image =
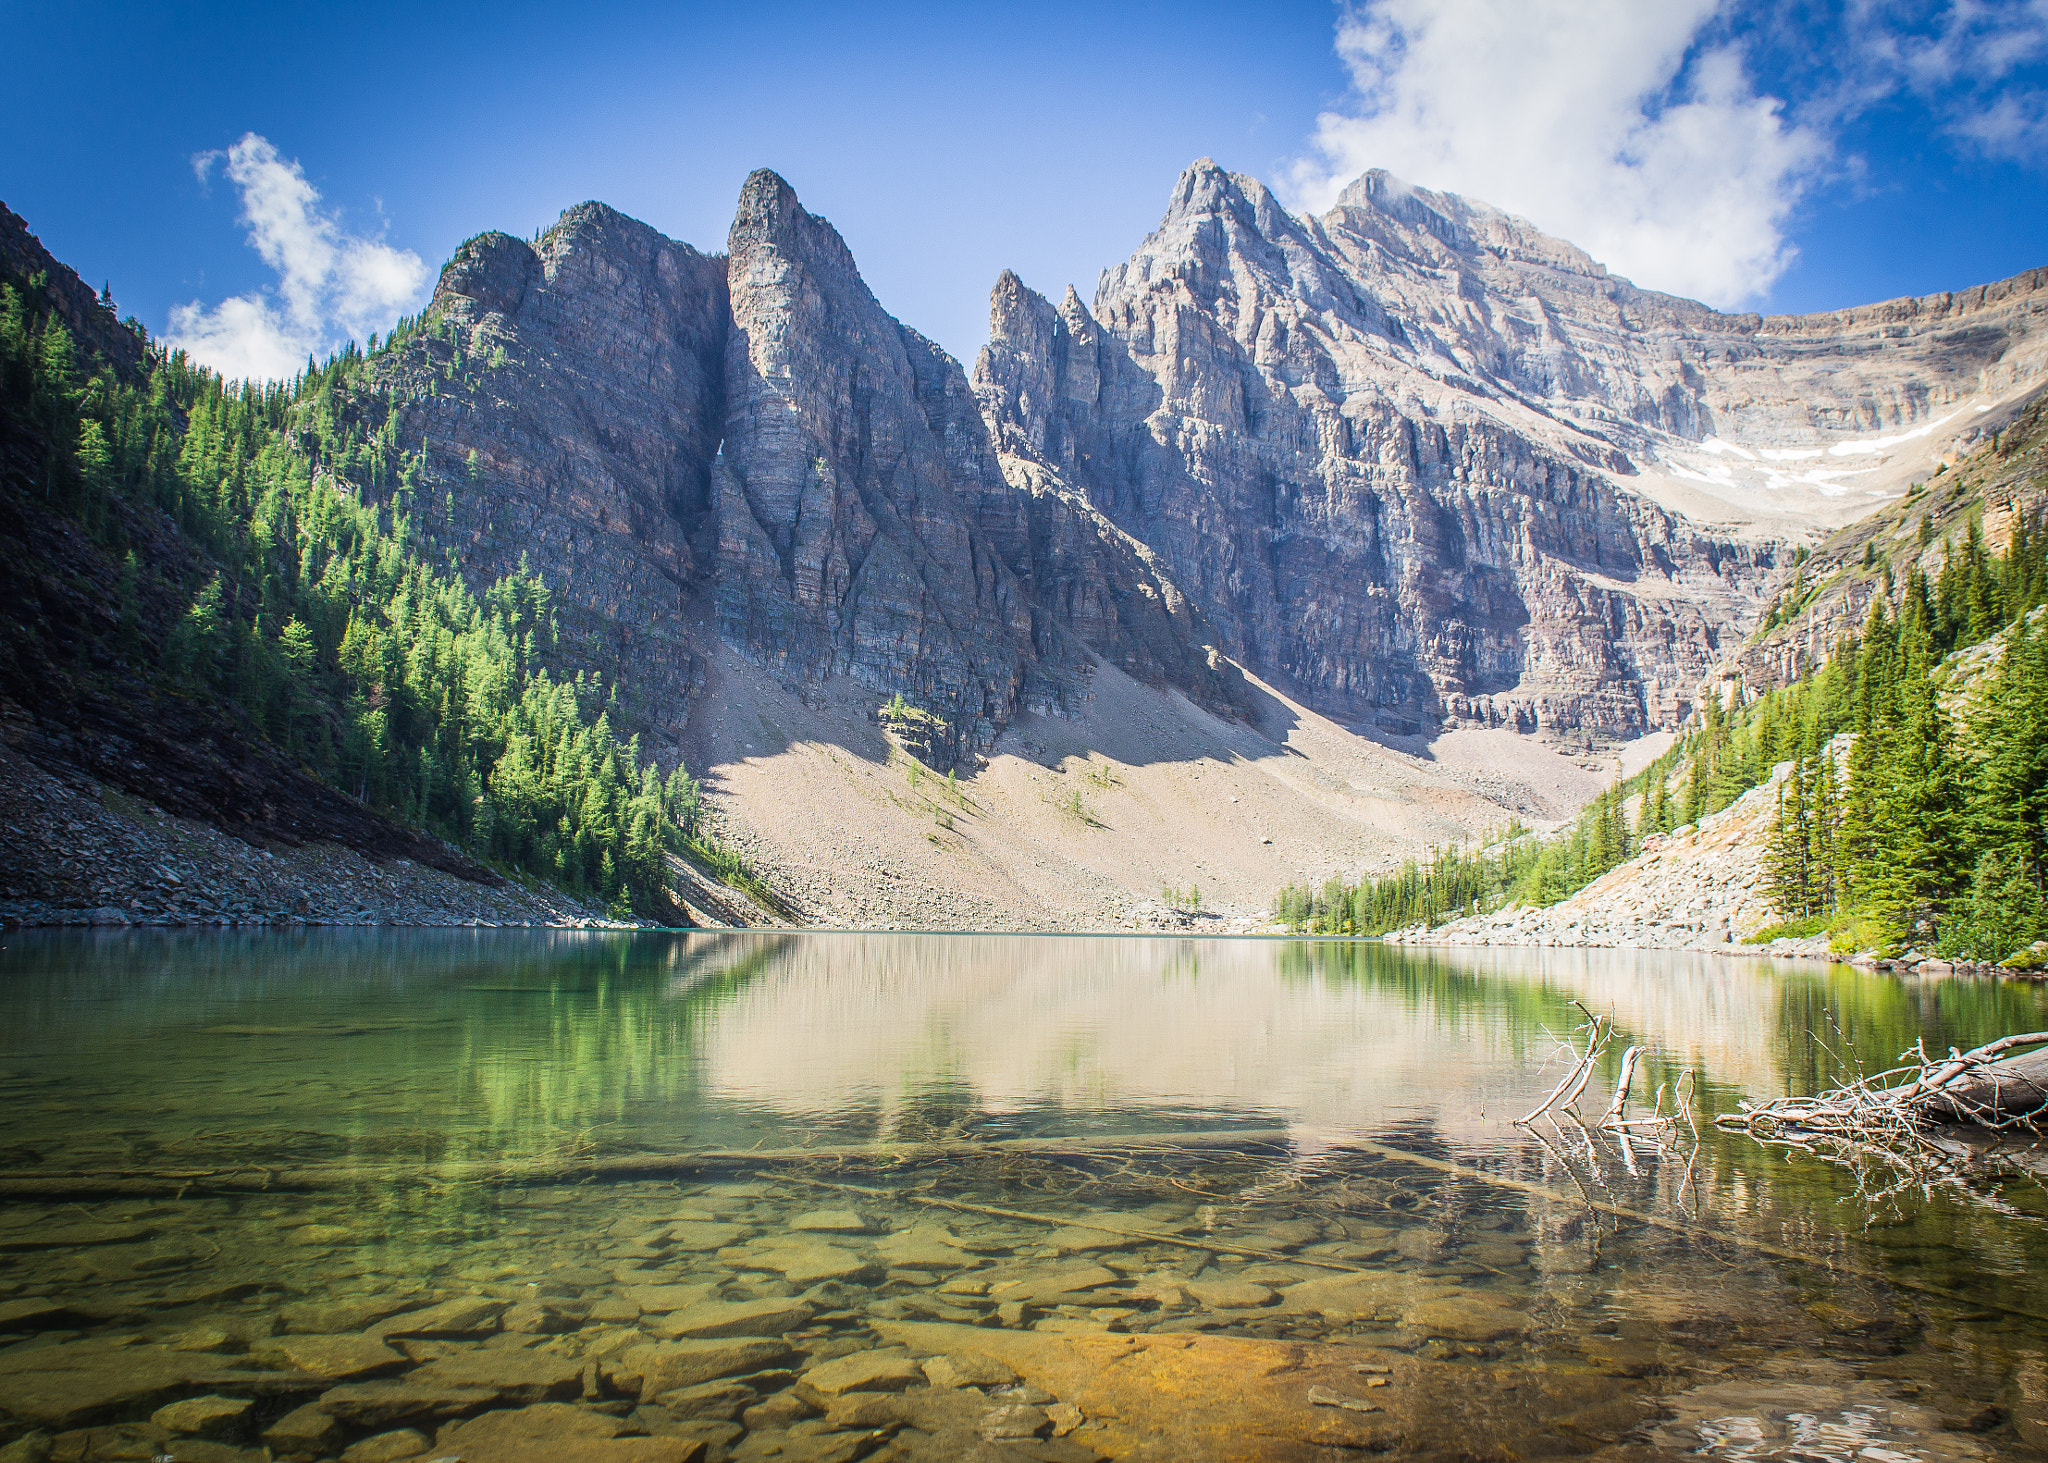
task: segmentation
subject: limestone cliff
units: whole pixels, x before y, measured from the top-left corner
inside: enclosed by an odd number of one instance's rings
[[[1328,711],[1403,731],[1462,721],[1587,737],[1625,737],[1684,716],[1701,675],[1755,622],[1759,591],[1792,546],[1887,493],[1885,468],[1958,412],[2040,380],[2048,337],[2048,274],[1976,291],[1809,318],[1734,316],[1630,286],[1572,247],[1486,206],[1367,173],[1320,219],[1289,215],[1261,184],[1201,161],[1181,176],[1162,224],[1127,263],[1105,273],[1092,310],[1070,289],[1057,308],[1006,274],[994,289],[991,341],[976,366],[976,386],[1002,451],[1058,477],[1154,552],[1235,655]],[[1841,435],[1903,429],[1897,440],[1851,441]]]
[[[1707,671],[1742,642],[1798,543],[1893,497],[1893,477],[2043,373],[2048,290],[2034,275],[1969,293],[1791,320],[1728,315],[1630,286],[1575,249],[1486,206],[1367,174],[1322,218],[1293,217],[1258,183],[1199,163],[1180,178],[1163,224],[1086,305],[1071,289],[1056,306],[1005,273],[993,294],[991,339],[972,376],[874,299],[838,233],[765,170],[744,185],[724,257],[702,254],[595,203],[572,209],[531,244],[492,233],[469,242],[445,271],[424,325],[374,361],[362,389],[396,407],[395,443],[418,462],[406,498],[419,526],[481,582],[528,562],[554,585],[566,632],[561,670],[592,670],[617,686],[627,720],[672,746],[701,697],[710,635],[799,688],[839,676],[942,717],[938,753],[971,758],[1023,710],[1068,714],[1088,695],[1096,659],[1230,716],[1251,705],[1235,660],[1340,720],[1406,735],[1462,724],[1536,731],[1581,745],[1677,724]]]
[[[725,257],[705,256],[597,203],[579,205],[531,245],[498,233],[470,240],[444,271],[423,327],[373,363],[362,392],[395,406],[394,440],[421,463],[408,503],[427,532],[480,584],[527,564],[549,578],[568,630],[563,668],[614,677],[630,719],[673,742],[700,685],[705,629],[798,684],[844,675],[944,718],[939,750],[953,758],[986,746],[1021,709],[1068,711],[1085,692],[1092,654],[1224,712],[1245,706],[1239,679],[1210,655],[1207,631],[1143,548],[1060,485],[1006,479],[960,365],[881,309],[832,226],[805,211],[785,181],[763,170],[746,181]]]

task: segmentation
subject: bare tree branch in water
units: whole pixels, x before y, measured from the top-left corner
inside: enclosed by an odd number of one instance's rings
[[[2048,1046],[2048,1031],[2008,1035],[1963,1053],[1951,1047],[1946,1057],[1931,1057],[1920,1042],[1900,1055],[1901,1064],[1873,1074],[1862,1074],[1818,1094],[1739,1103],[1737,1111],[1714,1119],[1723,1130],[1746,1132],[1757,1141],[1834,1162],[1854,1174],[1858,1197],[1875,1208],[1896,1208],[1900,1200],[1915,1193],[1925,1201],[1941,1190],[2012,1217],[2032,1217],[1998,1194],[1996,1185],[2015,1176],[2048,1177],[2048,1154],[2038,1141],[2048,1126],[2048,1049],[2008,1058],[2020,1048]]]

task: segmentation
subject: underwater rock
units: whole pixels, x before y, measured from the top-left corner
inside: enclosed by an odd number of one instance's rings
[[[906,1355],[863,1351],[822,1363],[804,1373],[799,1383],[800,1388],[820,1398],[833,1398],[849,1392],[896,1392],[927,1381],[922,1367]]]
[[[669,1338],[715,1338],[761,1336],[778,1336],[809,1323],[814,1313],[811,1307],[798,1299],[767,1298],[742,1301],[704,1301],[668,1315],[650,1327],[658,1335]]]
[[[425,1453],[432,1445],[431,1440],[415,1429],[407,1428],[374,1435],[352,1444],[341,1454],[341,1463],[393,1463]]]
[[[782,1363],[795,1355],[794,1349],[776,1339],[720,1339],[658,1341],[629,1346],[608,1366],[611,1379],[620,1390],[648,1401],[668,1391],[719,1378],[751,1372]]]
[[[448,1431],[436,1445],[441,1451],[466,1463],[700,1463],[710,1446],[705,1440],[674,1436],[619,1436],[625,1426],[618,1419],[568,1404],[551,1403],[487,1413]]]
[[[250,1399],[215,1396],[204,1396],[183,1400],[160,1407],[151,1415],[151,1422],[170,1433],[215,1440],[237,1436],[245,1431],[250,1421],[254,1404]]]

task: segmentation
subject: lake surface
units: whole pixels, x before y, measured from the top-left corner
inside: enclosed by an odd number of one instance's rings
[[[1338,942],[958,936],[325,931],[296,934],[10,934],[0,946],[0,1430],[9,1463],[289,1458],[516,1457],[575,1448],[624,1463],[756,1458],[1317,1459],[1385,1452],[1468,1458],[1948,1459],[2033,1456],[2048,1443],[2048,1210],[2033,1182],[1868,1203],[1851,1173],[1710,1127],[1738,1099],[1814,1089],[1852,1053],[1881,1068],[1918,1039],[1935,1051],[2048,1025],[2040,987],[1647,952],[1424,950]],[[1580,1001],[1620,1031],[1582,1108],[1603,1109],[1626,1043],[1645,1048],[1638,1106],[1689,1083],[1698,1125],[1624,1144],[1570,1124],[1513,1125],[1561,1076]]]

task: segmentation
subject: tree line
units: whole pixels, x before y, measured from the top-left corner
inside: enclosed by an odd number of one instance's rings
[[[2048,596],[2048,534],[2038,522],[2018,522],[2005,554],[1989,553],[1974,518],[1932,578],[1919,570],[1874,598],[1861,632],[1839,644],[1823,668],[1801,681],[1795,693],[1811,706],[1811,727],[1800,741],[1780,793],[1765,864],[1773,899],[1792,932],[1832,931],[1844,947],[1930,946],[1952,958],[1999,962],[2048,935],[2043,889],[2048,857],[2048,625],[2036,611]],[[1964,669],[1946,658],[2002,634],[1986,666]]]
[[[546,583],[526,567],[477,592],[429,558],[408,511],[424,471],[424,454],[400,448],[397,413],[387,395],[348,391],[367,363],[354,345],[285,384],[232,383],[151,344],[146,379],[133,383],[82,351],[50,306],[40,276],[0,286],[0,404],[46,444],[30,491],[78,524],[118,566],[118,652],[127,673],[175,694],[231,701],[259,733],[322,779],[400,821],[430,830],[500,868],[536,875],[623,913],[669,910],[667,852],[687,852],[740,866],[704,829],[698,787],[679,764],[665,779],[634,736],[621,740],[609,722],[607,689],[588,675],[556,680],[544,669],[557,629]],[[202,569],[139,560],[131,532],[135,510],[161,510],[205,553]],[[183,608],[166,623],[143,609],[162,588]],[[427,326],[408,320],[391,340]]]
[[[1951,956],[1996,961],[2048,934],[2048,617],[2032,613],[2048,599],[2048,534],[2038,522],[2018,522],[2004,554],[1990,552],[1974,517],[1931,576],[1913,567],[1901,586],[1884,566],[1865,625],[1806,677],[1732,707],[1709,694],[1682,739],[1648,768],[1599,795],[1566,830],[1544,839],[1516,822],[1474,846],[1441,848],[1381,876],[1280,890],[1275,915],[1292,930],[1364,936],[1490,912],[1512,902],[1542,907],[1567,897],[1640,851],[1646,835],[1671,832],[1727,807],[1789,762],[1773,815],[1764,868],[1772,900],[1786,923],[1762,934],[1835,932],[1839,943],[1863,949],[1924,942]],[[2002,633],[2006,638],[1995,664],[1966,696],[1952,694],[1943,660]]]

